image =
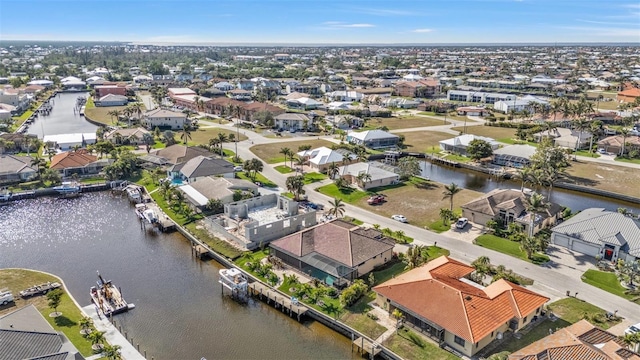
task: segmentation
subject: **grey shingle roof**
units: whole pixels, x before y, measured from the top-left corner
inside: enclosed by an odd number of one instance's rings
[[[179,164],[173,167],[171,171],[180,171],[185,176],[189,178],[196,178],[206,176],[215,176],[234,172],[234,168],[233,164],[223,159],[206,157],[207,156],[198,156],[182,164]]]
[[[567,235],[571,237],[580,239],[586,242],[597,244],[607,243],[620,246],[622,250],[636,257],[640,257],[640,222],[632,218],[616,212],[607,211],[601,208],[589,208],[579,213],[573,217],[552,229],[554,232]]]
[[[50,354],[54,354],[58,352],[62,345],[62,341],[59,335],[50,333],[45,333],[9,330],[0,330],[0,359],[7,360],[19,360],[32,358]]]

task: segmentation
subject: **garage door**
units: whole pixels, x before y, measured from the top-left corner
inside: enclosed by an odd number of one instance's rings
[[[559,246],[566,247],[570,246],[569,245],[569,239],[567,236],[561,235],[555,235],[554,238],[553,243]]]
[[[598,255],[600,251],[600,247],[587,243],[578,240],[574,240],[572,250],[588,255],[594,256]]]

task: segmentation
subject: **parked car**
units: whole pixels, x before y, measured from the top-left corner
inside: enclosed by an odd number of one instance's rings
[[[636,334],[640,333],[640,323],[638,323],[636,324],[631,326],[625,330],[625,334]]]
[[[391,216],[392,219],[403,223],[407,223],[408,221],[405,216],[396,214]]]
[[[468,219],[466,218],[459,218],[455,225],[456,228],[459,229],[464,229],[465,227],[468,223]]]
[[[240,166],[235,166],[234,168],[234,172],[242,172],[243,170],[243,166],[242,166],[238,165]]]
[[[6,288],[2,289],[0,289],[0,305],[5,305],[14,301],[14,297],[12,293]]]
[[[372,195],[367,201],[368,204],[370,205],[374,205],[384,203],[386,200],[384,195]]]
[[[602,154],[606,154],[606,150],[603,148],[599,148],[598,151],[598,153]]]

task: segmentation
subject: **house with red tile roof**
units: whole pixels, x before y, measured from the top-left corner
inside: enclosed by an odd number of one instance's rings
[[[585,320],[582,320],[574,324],[559,330],[535,342],[524,348],[509,355],[508,360],[537,360],[541,359],[550,360],[563,360],[567,359],[578,360],[640,360],[640,354],[628,349],[622,341],[618,337],[611,333],[596,327]]]
[[[634,102],[636,98],[640,97],[640,88],[631,87],[619,92],[618,92],[616,101],[621,102],[627,103],[631,102]]]
[[[420,267],[411,270],[373,288],[377,296],[376,303],[391,314],[396,308],[402,312],[405,324],[411,326],[434,339],[443,347],[448,347],[467,356],[472,356],[507,331],[516,332],[537,318],[549,298],[502,279],[496,281],[486,287],[467,279],[475,268],[445,256],[441,256]]]
[[[384,236],[380,231],[370,228],[362,228],[349,222],[339,219],[311,227],[271,242],[271,253],[287,264],[328,284],[337,286],[364,276],[375,268],[389,262],[393,255],[394,240]]]
[[[415,81],[399,81],[394,84],[395,92],[394,90],[395,95],[399,96],[410,97],[418,97],[429,98],[433,97],[440,92],[441,88],[439,80],[435,79],[422,79]]]
[[[114,160],[110,159],[97,160],[99,159],[95,156],[90,154],[84,150],[77,151],[72,151],[56,154],[51,161],[50,168],[58,171],[63,176],[69,176],[75,173],[80,175],[93,174],[97,174],[100,170]]]

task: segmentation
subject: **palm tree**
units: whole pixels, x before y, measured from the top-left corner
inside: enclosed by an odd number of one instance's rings
[[[190,130],[191,130],[190,126],[186,124],[185,124],[181,133],[180,138],[180,139],[184,141],[182,142],[186,145],[188,141],[192,139]]]
[[[625,153],[626,139],[630,131],[626,128],[621,128],[620,130],[620,134],[621,134],[623,138],[620,156],[624,156]]]
[[[555,124],[557,113],[561,111],[563,107],[562,103],[563,105],[562,99],[556,99],[550,103],[550,110],[553,114],[553,121]]]
[[[120,352],[122,346],[118,345],[113,345],[106,344],[108,345],[104,345],[103,350],[101,355],[109,360],[121,360],[122,356]]]
[[[529,233],[529,237],[533,237],[533,228],[535,220],[537,214],[544,211],[549,208],[549,204],[544,201],[544,196],[540,194],[534,193],[526,199],[525,208],[529,214],[530,220]]]
[[[370,174],[367,172],[363,172],[359,174],[358,173],[357,180],[362,188],[364,188],[366,183],[371,182],[372,178]]]
[[[575,151],[577,152],[580,148],[582,144],[581,145],[582,138],[582,134],[584,130],[589,129],[590,124],[587,120],[583,118],[580,118],[575,121],[574,122],[574,127],[578,132],[578,140],[576,144]],[[574,153],[574,160],[576,160],[578,155]]]
[[[524,167],[516,170],[516,173],[514,174],[514,178],[522,180],[521,181],[521,191],[524,191],[524,185],[530,181],[530,175],[532,171],[532,169],[528,167]]]
[[[90,317],[84,316],[80,319],[79,324],[81,329],[81,333],[84,335],[88,335],[91,331],[90,330],[93,325],[92,319]]]
[[[327,175],[328,175],[330,179],[333,179],[338,175],[339,171],[339,166],[334,162],[332,162],[329,166],[327,170]]]
[[[92,344],[92,348],[95,350],[101,349],[103,347],[102,343],[103,343],[105,339],[104,334],[106,332],[95,330],[94,330],[87,337],[91,342]]]
[[[304,176],[302,175],[298,175],[296,176],[292,176],[287,178],[286,183],[287,190],[294,194],[294,200],[298,201],[299,199],[299,195],[301,195],[305,193],[304,186]]]
[[[31,161],[31,166],[35,166],[38,173],[38,178],[40,179],[42,175],[42,174],[46,168],[46,161],[42,158],[38,156],[35,156]]]
[[[454,196],[462,190],[457,184],[453,183],[449,184],[451,185],[446,185],[444,186],[445,190],[443,193],[445,198],[449,197],[450,201],[450,211],[453,211],[453,200]]]
[[[107,115],[111,116],[113,124],[116,125],[119,119],[122,114],[122,111],[118,110],[113,110],[108,112],[107,111]],[[115,122],[114,120],[115,117]]]
[[[342,217],[344,215],[345,211],[345,206],[342,200],[343,199],[334,198],[334,200],[329,202],[329,204],[331,207],[331,209],[329,209],[329,214],[332,215],[336,216],[338,218]]]
[[[220,153],[221,157],[224,157],[223,148],[223,143],[227,141],[228,139],[225,133],[221,132],[220,131],[217,135],[220,145]]]
[[[538,250],[539,246],[539,244],[537,240],[532,236],[524,236],[520,242],[520,249],[526,253],[527,257],[527,259],[531,259],[533,254]]]
[[[279,153],[284,155],[285,161],[285,166],[287,161],[288,156],[293,152],[287,147],[283,147],[285,148],[281,148]]]

